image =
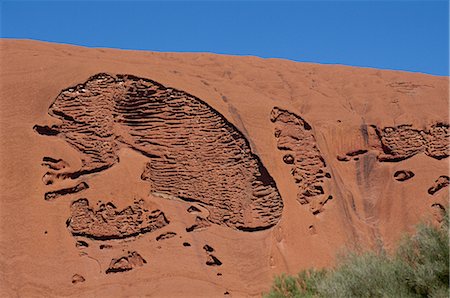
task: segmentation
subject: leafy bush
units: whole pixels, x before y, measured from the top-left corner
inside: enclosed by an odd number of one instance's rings
[[[312,269],[300,272],[297,276],[282,275],[276,278],[269,293],[264,296],[270,298],[293,297],[438,297],[449,297],[449,245],[448,212],[440,228],[426,223],[418,225],[415,235],[404,237],[394,255],[388,255],[385,251],[377,252],[368,252],[360,254],[350,253],[345,256],[344,260],[333,269],[316,270]]]
[[[310,270],[306,271],[301,271],[297,277],[288,276],[284,274],[280,276],[275,278],[274,285],[272,286],[272,290],[266,297],[270,298],[295,297],[314,297],[317,293],[317,286],[321,280],[325,278],[327,271],[323,270]]]
[[[395,257],[400,260],[405,264],[405,270],[408,274],[406,281],[411,291],[416,294],[423,297],[449,297],[449,241],[448,218],[448,212],[440,229],[430,225],[419,225],[416,234],[411,237],[405,237],[399,248]]]

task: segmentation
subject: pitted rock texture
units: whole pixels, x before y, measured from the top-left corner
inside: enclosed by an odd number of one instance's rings
[[[416,90],[421,88],[430,87],[426,85],[415,84],[411,82],[405,81],[396,81],[398,82],[393,82],[386,85],[394,89],[398,92],[401,93],[410,94],[414,94]]]
[[[137,267],[140,267],[147,263],[147,262],[140,254],[135,251],[131,252],[128,252],[128,254],[124,256],[114,259],[112,259],[108,268],[106,271],[106,274],[122,272],[129,271]]]
[[[85,278],[81,275],[77,274],[74,274],[72,278],[72,284],[76,284],[80,283],[85,282]]]
[[[207,258],[206,265],[211,266],[221,266],[222,264],[222,263],[218,258],[211,254],[208,254]]]
[[[63,169],[69,166],[69,164],[63,160],[61,159],[55,159],[51,157],[46,157],[48,156],[44,157],[43,156],[43,161],[42,165],[48,167],[49,169],[58,171]]]
[[[58,198],[65,195],[78,193],[89,188],[88,184],[84,182],[81,182],[76,185],[72,187],[57,190],[57,191],[46,192],[44,196],[44,200],[50,201]]]
[[[206,265],[211,266],[221,266],[222,264],[222,263],[215,255],[211,254],[215,251],[213,247],[212,247],[207,244],[206,243],[203,247],[207,255],[207,258]]]
[[[450,182],[450,180],[449,176],[442,175],[437,179],[435,181],[432,186],[428,189],[428,193],[431,195],[433,195],[440,190],[444,188],[449,186]]]
[[[339,161],[343,161],[345,162],[350,161],[353,157],[353,160],[357,160],[360,158],[357,156],[362,155],[368,152],[368,150],[362,149],[357,149],[359,150],[355,150],[348,152],[344,155],[338,155],[337,158]]]
[[[415,175],[412,171],[406,170],[395,171],[394,176],[395,180],[402,182],[410,179],[414,177]]]
[[[92,239],[99,240],[121,239],[138,236],[142,234],[155,231],[169,224],[169,222],[162,211],[158,210],[149,211],[143,208],[143,201],[136,201],[130,206],[120,211],[111,203],[101,204],[96,211],[89,206],[89,201],[83,198],[73,202],[71,206],[71,216],[67,221],[67,227],[73,236],[81,236]]]
[[[167,233],[160,234],[160,235],[156,237],[156,241],[160,241],[172,238],[176,236],[177,234],[174,232],[165,232]]]
[[[441,123],[437,123],[425,130],[414,129],[411,125],[402,125],[394,127],[386,127],[382,129],[373,126],[375,129],[381,143],[382,153],[378,157],[379,161],[400,161],[411,157],[422,152],[431,157],[437,159],[442,159],[449,156],[449,124]]]
[[[312,127],[303,119],[299,116],[286,110],[274,107],[271,113],[270,120],[276,124],[275,131],[275,136],[277,140],[277,148],[285,153],[283,160],[285,163],[291,165],[291,173],[298,188],[297,199],[301,204],[306,204],[310,203],[310,209],[313,214],[320,213],[325,202],[332,198],[327,196],[324,189],[324,179],[332,177],[327,171],[326,163],[317,146],[315,138],[312,131]]]
[[[201,230],[209,227],[210,225],[210,224],[206,219],[199,216],[197,216],[195,220],[195,223],[189,227],[186,228],[186,232],[191,232]]]
[[[83,175],[102,171],[119,162],[118,157],[119,143],[127,145],[152,159],[147,165],[141,178],[150,183],[152,192],[171,197],[177,197],[185,200],[202,202],[209,211],[208,220],[213,223],[249,231],[270,228],[280,220],[283,204],[274,181],[257,156],[251,152],[249,143],[240,131],[230,123],[218,112],[201,100],[185,92],[165,87],[153,81],[129,75],[119,75],[97,74],[84,83],[64,90],[58,96],[49,109],[49,114],[63,121],[60,126],[45,127],[35,126],[35,130],[41,134],[61,137],[83,154],[82,167],[77,171],[57,174],[62,177],[75,179]]]

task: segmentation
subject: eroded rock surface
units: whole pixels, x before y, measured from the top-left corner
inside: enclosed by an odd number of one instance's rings
[[[110,264],[107,270],[106,269],[106,274],[122,272],[129,271],[137,267],[140,267],[147,263],[147,262],[140,254],[135,251],[131,252],[128,252],[128,254],[124,256],[122,256],[118,258],[112,259]]]
[[[281,216],[283,204],[274,181],[258,157],[252,153],[248,142],[241,132],[224,118],[221,114],[201,100],[185,92],[165,87],[153,81],[129,75],[119,75],[97,74],[84,83],[64,90],[58,96],[49,109],[49,114],[61,120],[62,125],[49,127],[35,126],[35,130],[41,134],[61,137],[83,154],[81,169],[72,172],[58,173],[58,177],[75,179],[81,176],[102,171],[119,162],[118,156],[119,144],[124,144],[140,152],[151,159],[142,175],[142,179],[149,182],[152,192],[189,201],[202,202],[208,210],[210,222],[242,230],[252,231],[269,228],[277,223]]]
[[[191,232],[201,230],[206,228],[210,226],[210,224],[205,218],[198,216],[197,216],[194,224],[186,228],[187,233],[188,232]]]
[[[414,177],[415,175],[412,171],[406,170],[395,171],[394,176],[395,180],[402,182],[410,179]]]
[[[72,187],[60,189],[55,191],[46,192],[44,196],[45,200],[50,201],[58,198],[65,195],[78,193],[89,188],[88,184],[84,182],[81,182],[76,185]]]
[[[450,182],[450,180],[449,176],[442,175],[437,179],[435,181],[432,186],[428,189],[428,193],[431,195],[433,195],[440,190],[444,188],[449,186]]]
[[[76,284],[80,283],[85,282],[85,278],[82,275],[78,274],[74,274],[72,278],[72,284]]]
[[[450,136],[449,127],[447,123],[438,122],[422,130],[414,128],[413,125],[407,124],[391,127],[380,128],[375,125],[364,126],[364,138],[370,138],[371,149],[379,151],[377,158],[381,162],[398,162],[409,158],[417,154],[422,153],[439,160],[449,157],[450,144],[449,140]],[[343,155],[338,155],[337,158],[340,161],[349,161],[353,153],[364,154],[369,151],[366,149],[358,149]],[[369,134],[368,131],[374,132]]]
[[[332,177],[327,171],[326,163],[317,146],[316,140],[311,127],[304,119],[297,115],[286,110],[274,107],[271,113],[270,120],[276,124],[275,131],[275,136],[277,140],[277,148],[285,153],[283,159],[284,163],[291,165],[291,174],[298,188],[297,199],[301,204],[306,204],[311,203],[310,208],[312,213],[316,214],[321,212],[323,204],[332,197],[325,194],[324,185],[324,179]]]
[[[177,234],[174,232],[165,232],[167,233],[160,234],[160,235],[156,237],[156,241],[160,241],[172,238],[176,236]]]
[[[402,125],[394,127],[388,127],[381,129],[374,127],[381,143],[382,153],[377,157],[381,161],[400,161],[411,157],[422,152],[431,157],[437,159],[442,159],[449,156],[449,125],[444,123],[436,123],[425,130],[421,130],[413,128],[412,125]]]
[[[134,237],[146,233],[155,231],[167,225],[169,222],[162,211],[158,210],[149,211],[143,208],[143,201],[136,201],[135,203],[120,211],[111,203],[102,204],[95,210],[89,205],[89,201],[83,198],[73,202],[71,208],[71,216],[67,221],[67,227],[73,236],[81,236],[97,240],[121,239],[125,238]]]

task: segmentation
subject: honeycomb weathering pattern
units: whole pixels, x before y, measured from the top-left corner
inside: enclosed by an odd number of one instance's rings
[[[266,229],[276,224],[281,216],[283,203],[273,179],[256,155],[251,152],[249,143],[240,131],[218,112],[201,100],[183,91],[165,87],[157,82],[129,75],[111,75],[102,73],[93,76],[84,83],[63,90],[49,108],[49,114],[62,120],[62,124],[49,127],[35,127],[37,133],[62,137],[71,145],[83,154],[82,166],[78,171],[62,174],[66,178],[75,179],[83,175],[102,171],[119,162],[118,155],[119,143],[124,144],[150,158],[150,162],[146,166],[141,178],[151,183],[151,192],[203,203],[210,213],[208,220],[213,223],[219,224],[246,231]]]
[[[156,210],[150,211],[143,208],[143,200],[136,201],[131,205],[120,211],[110,202],[100,205],[95,211],[90,205],[88,199],[82,198],[73,202],[71,206],[71,216],[67,221],[67,226],[72,235],[85,237],[96,240],[124,239],[155,231],[164,227],[170,223],[162,211]]]
[[[410,125],[402,125],[394,127],[387,127],[380,129],[375,126],[373,126],[380,141],[383,153],[378,156],[379,161],[398,161],[406,159],[423,152],[432,158],[439,159],[447,158],[449,155],[449,125],[445,123],[438,123],[431,125],[427,130],[421,130],[415,129]]]
[[[122,272],[128,271],[132,270],[137,267],[141,267],[148,262],[136,251],[130,252],[129,250],[128,254],[122,256],[116,259],[112,259],[108,268],[106,271],[106,274]]]
[[[291,165],[291,173],[298,188],[297,199],[301,204],[310,204],[310,209],[313,214],[321,213],[323,205],[332,197],[325,195],[324,184],[324,179],[332,177],[326,170],[326,163],[317,146],[316,140],[312,132],[312,127],[303,119],[299,116],[286,110],[275,107],[272,110],[270,120],[276,124],[275,131],[275,136],[277,140],[277,148],[282,151],[286,152],[283,158],[284,163]]]

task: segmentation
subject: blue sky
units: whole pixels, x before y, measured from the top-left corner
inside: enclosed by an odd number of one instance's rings
[[[183,1],[140,1],[136,2],[104,1],[92,2],[48,1],[1,1],[1,37],[12,38],[24,38],[97,47],[179,52],[206,52],[290,59],[297,61],[340,64],[421,72],[438,75],[449,75],[449,1],[425,1]]]

